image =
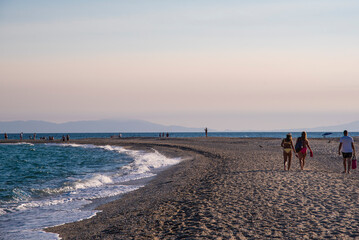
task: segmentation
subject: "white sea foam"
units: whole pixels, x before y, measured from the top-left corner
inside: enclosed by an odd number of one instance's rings
[[[0,208],[0,216],[6,214],[7,213],[6,209],[2,208]]]
[[[123,168],[129,170],[133,173],[138,173],[136,174],[150,172],[153,170],[161,168],[179,163],[181,160],[181,158],[168,158],[158,152],[158,151],[154,150],[154,152],[148,153],[149,152],[137,151],[130,151],[126,153],[130,155],[136,160],[128,165]]]
[[[91,144],[83,144],[67,143],[45,143],[45,145],[52,146],[57,146],[68,147],[72,147],[89,148],[98,148],[98,146]]]
[[[136,150],[130,150],[123,148],[125,147],[107,145],[103,146],[99,146],[88,144],[57,144],[63,146],[78,147],[85,148],[99,148],[110,151],[114,151],[128,155],[132,157],[134,161],[128,165],[122,168],[128,170],[130,174],[136,174],[147,173],[159,168],[161,168],[179,163],[181,160],[181,158],[169,158],[163,155],[157,151],[153,149],[153,152],[149,152]]]
[[[153,152],[149,152],[136,150],[129,150],[122,147],[106,145],[107,146],[98,146],[101,148],[111,151],[116,151],[130,156],[135,159],[132,163],[124,167],[124,169],[130,170],[132,174],[145,173],[149,172],[155,169],[161,168],[179,163],[181,160],[181,158],[169,158],[160,153],[156,150],[153,149]]]
[[[26,210],[30,208],[36,208],[40,207],[51,206],[55,205],[64,204],[70,202],[74,200],[73,198],[63,198],[59,199],[48,200],[38,201],[33,201],[26,203],[24,203],[16,207],[16,210]]]
[[[132,191],[133,191],[143,186],[141,185],[132,186],[120,185],[109,185],[104,187],[93,189],[81,190],[71,194],[72,195],[82,198],[90,200],[101,198],[111,197],[114,196],[126,193]]]
[[[116,182],[120,182],[123,183],[131,181],[139,180],[144,178],[148,178],[156,176],[156,174],[152,173],[147,173],[135,174],[137,173],[127,174],[123,175],[123,173],[119,173],[115,175],[114,174],[114,178],[116,178]]]
[[[181,158],[168,158],[155,150],[150,152],[131,150],[118,146],[97,146],[89,144],[85,145],[77,144],[64,144],[45,144],[67,147],[76,147],[90,149],[99,148],[108,151],[112,151],[129,156],[133,161],[119,169],[116,169],[112,172],[87,174],[86,176],[77,176],[66,179],[64,185],[58,188],[36,189],[32,190],[38,193],[42,198],[35,200],[29,199],[27,194],[20,191],[17,193],[19,197],[18,202],[13,204],[5,209],[0,209],[0,216],[6,220],[9,225],[14,220],[14,226],[19,222],[27,222],[21,228],[8,229],[8,236],[21,238],[25,236],[29,239],[45,239],[50,236],[37,230],[47,226],[52,226],[67,222],[71,222],[90,217],[95,215],[96,211],[79,210],[86,204],[90,203],[93,199],[111,197],[133,191],[144,185],[125,185],[121,183],[147,178],[155,176],[157,170],[167,166],[176,164],[180,162]]]
[[[101,187],[106,187],[106,185],[115,186],[120,182],[118,181],[114,182],[114,180],[109,176],[99,174],[95,174],[95,175],[86,179],[77,180],[68,182],[67,181],[66,185],[59,188],[49,188],[38,190],[33,190],[38,192],[42,192],[49,195],[53,194],[57,194],[66,193],[73,195],[77,193],[81,190],[92,192],[96,195],[96,192],[101,191]],[[96,190],[90,191],[91,188],[96,188]],[[117,194],[123,193],[123,191],[121,191]],[[109,195],[113,195],[110,192]],[[107,197],[105,196],[100,196],[103,197]],[[90,195],[88,194],[88,196],[92,196]]]
[[[99,187],[106,184],[110,184],[114,182],[113,181],[110,177],[103,175],[98,174],[89,179],[84,180],[80,180],[76,182],[75,181],[74,188],[77,189],[81,189],[95,187]]]
[[[26,142],[19,142],[17,143],[1,143],[1,145],[25,145],[34,146],[34,144]]]

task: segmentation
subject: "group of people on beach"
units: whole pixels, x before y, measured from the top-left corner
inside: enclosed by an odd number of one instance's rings
[[[70,137],[67,133],[66,137],[65,135],[62,136],[62,140],[63,142],[67,141],[67,143],[70,139]]]
[[[159,138],[162,138],[167,137],[168,138],[170,136],[168,132],[166,134],[164,133],[159,133]]]
[[[300,137],[297,138],[295,146],[293,143],[291,132],[287,134],[285,139],[282,140],[281,145],[283,149],[284,165],[284,170],[290,170],[291,164],[292,155],[292,151],[299,160],[301,170],[304,170],[305,161],[307,154],[308,148],[312,158],[313,156],[313,152],[309,144],[307,137],[307,132],[303,131]],[[343,173],[350,173],[350,170],[352,162],[352,158],[355,158],[355,150],[354,141],[352,137],[348,136],[348,132],[346,129],[343,133],[344,136],[340,138],[340,142],[338,152],[338,154],[343,156],[343,163],[344,169]]]
[[[35,133],[32,135],[28,135],[28,138],[32,140],[36,140],[37,138],[37,134]],[[62,136],[62,140],[65,141],[69,141],[70,139],[70,137],[67,133],[66,137],[65,135]],[[19,139],[22,140],[24,140],[24,134],[22,131],[19,135]],[[4,133],[4,138],[6,141],[9,137],[7,133]],[[54,140],[56,139],[52,136],[50,136],[49,135],[48,140]],[[44,140],[48,139],[44,136],[43,136],[38,139],[42,140]]]

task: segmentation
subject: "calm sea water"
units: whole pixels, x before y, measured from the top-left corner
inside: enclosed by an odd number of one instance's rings
[[[287,132],[209,132],[207,136],[214,137],[231,137],[252,138],[261,137],[280,138],[284,138]],[[120,133],[70,133],[70,139],[93,138],[110,138],[112,135],[117,137]],[[173,133],[169,133],[170,137],[203,137],[205,132],[175,132]],[[158,137],[160,133],[156,132],[151,133],[121,133],[123,138],[134,137]],[[47,137],[52,136],[56,139],[60,139],[64,134],[65,136],[69,133],[39,133],[36,136],[37,140],[42,137]],[[308,138],[322,138],[325,132],[308,132]],[[331,134],[326,136],[328,138],[342,137],[342,132],[331,132]],[[19,139],[19,133],[14,134],[8,134],[9,139]],[[33,133],[24,133],[23,139],[29,139],[33,137]],[[302,132],[292,132],[293,137],[299,137]],[[359,132],[350,132],[350,136],[359,136]],[[4,135],[0,135],[0,139],[4,139]]]
[[[164,167],[178,163],[180,159],[169,159],[157,152],[148,152],[127,150],[117,146],[104,146],[65,144],[33,144],[29,143],[9,144],[0,144],[0,239],[57,239],[56,235],[43,232],[44,228],[91,217],[97,212],[86,206],[96,200],[116,196],[142,187],[140,180],[155,176],[157,171]],[[241,132],[237,133],[229,132],[210,132],[208,136],[223,137],[263,137],[284,138],[287,133],[279,132]],[[70,133],[71,139],[90,138],[109,138],[113,136],[118,136],[118,133]],[[122,133],[122,137],[158,137],[160,133]],[[170,133],[170,137],[203,137],[204,133]],[[52,136],[59,140],[64,134],[37,134],[37,138]],[[321,138],[323,133],[308,133],[309,138]],[[20,134],[9,134],[9,139],[18,139]],[[326,137],[340,137],[343,133],[334,133]],[[24,139],[29,139],[34,134],[24,134]],[[298,137],[301,133],[292,133],[294,137]],[[359,133],[351,133],[351,136],[359,136]]]

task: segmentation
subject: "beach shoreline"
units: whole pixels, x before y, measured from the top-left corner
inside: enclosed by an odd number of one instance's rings
[[[359,219],[358,200],[359,192],[356,188],[359,182],[359,176],[355,169],[350,175],[342,173],[342,162],[337,153],[339,139],[309,139],[314,152],[314,158],[307,158],[307,163],[304,171],[300,171],[298,159],[293,158],[291,171],[283,171],[283,161],[280,139],[262,138],[171,138],[165,139],[143,138],[131,139],[87,139],[72,141],[79,144],[116,145],[134,149],[150,150],[154,149],[169,157],[183,157],[187,159],[163,171],[142,188],[125,194],[119,199],[97,207],[100,212],[94,217],[79,222],[71,223],[45,229],[49,232],[58,233],[62,239],[178,239],[182,238],[201,239],[255,239],[272,238],[287,239],[326,238],[351,239],[359,237],[358,225]]]

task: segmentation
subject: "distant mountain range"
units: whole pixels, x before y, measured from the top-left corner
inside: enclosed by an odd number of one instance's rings
[[[136,120],[97,120],[95,121],[75,121],[63,123],[55,123],[44,121],[0,121],[0,132],[15,133],[21,132],[28,133],[66,133],[99,132],[198,132],[205,131],[201,128],[191,128],[179,126],[168,126],[154,123],[146,121]]]
[[[356,121],[352,122],[344,124],[330,126],[311,128],[309,128],[308,131],[319,131],[321,132],[326,131],[341,132],[345,130],[351,131],[354,132],[359,132],[359,121]]]
[[[78,133],[89,132],[87,133],[96,132],[150,132],[201,132],[205,130],[202,128],[192,128],[172,125],[168,126],[140,120],[98,120],[94,121],[75,121],[63,123],[56,123],[44,121],[0,121],[0,133],[17,133],[21,132],[28,133]],[[338,125],[320,127],[295,129],[288,129],[274,130],[280,132],[284,132],[288,131],[295,132],[299,132],[304,130],[310,132],[340,132],[346,129],[350,132],[359,132],[359,121]],[[217,130],[209,129],[209,131],[214,132]]]
[[[345,130],[347,130],[350,132],[359,132],[359,121],[355,121],[350,123],[342,124],[338,125],[326,126],[311,128],[292,129],[278,130],[281,131],[287,131],[300,132],[304,130],[304,131],[313,132],[341,132]]]

